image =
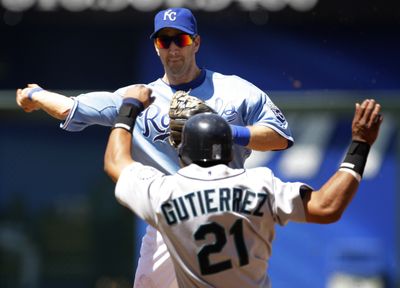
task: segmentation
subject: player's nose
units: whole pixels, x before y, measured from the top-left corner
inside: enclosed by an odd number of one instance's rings
[[[171,41],[171,43],[169,47],[169,51],[178,51],[182,48],[180,47],[173,41]]]

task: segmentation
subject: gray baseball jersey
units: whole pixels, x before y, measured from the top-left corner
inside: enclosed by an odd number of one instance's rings
[[[118,201],[160,231],[169,250],[175,269],[179,287],[220,287],[222,282],[224,287],[270,287],[270,281],[266,272],[271,252],[275,224],[284,225],[289,221],[306,222],[303,204],[299,191],[303,183],[285,183],[275,177],[270,169],[264,167],[251,169],[233,169],[221,164],[206,169],[193,164],[181,169],[175,175],[165,175],[157,169],[135,162],[124,169],[118,181],[115,192]]]

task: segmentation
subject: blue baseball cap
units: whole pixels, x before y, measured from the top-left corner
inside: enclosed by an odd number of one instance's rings
[[[180,30],[190,35],[197,34],[197,22],[194,16],[190,10],[185,8],[168,8],[170,9],[163,10],[157,13],[154,19],[154,32],[150,36],[151,39],[154,39],[159,31],[164,28],[172,28]]]

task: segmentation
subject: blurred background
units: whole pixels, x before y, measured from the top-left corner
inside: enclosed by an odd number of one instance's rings
[[[351,133],[350,126],[355,102],[374,97],[382,104],[385,118],[379,139],[371,152],[359,192],[339,222],[331,225],[290,224],[285,227],[278,227],[269,270],[274,288],[309,287],[345,288],[350,287],[400,287],[399,197],[400,55],[400,5],[399,1],[253,0],[0,0],[0,287],[132,287],[133,279],[144,225],[125,208],[116,203],[113,193],[113,184],[103,173],[103,155],[109,131],[107,127],[90,127],[79,133],[70,133],[59,129],[59,122],[47,116],[44,112],[25,113],[15,104],[15,89],[24,87],[28,83],[37,83],[46,89],[73,96],[83,92],[103,90],[112,91],[133,83],[148,83],[161,76],[163,71],[149,37],[153,28],[153,17],[158,10],[171,6],[185,6],[191,8],[197,17],[202,43],[198,58],[198,65],[219,72],[241,76],[266,91],[287,117],[296,141],[291,149],[281,152],[253,153],[246,166],[267,165],[286,181],[304,181],[317,188],[336,170],[347,149]]]

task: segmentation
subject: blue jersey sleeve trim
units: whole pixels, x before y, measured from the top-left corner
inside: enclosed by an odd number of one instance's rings
[[[60,127],[61,129],[69,131],[69,126],[74,115],[77,107],[78,105],[78,101],[74,96],[73,98],[74,102],[73,106],[70,111],[66,119],[61,123],[60,122]]]
[[[283,150],[288,149],[294,145],[294,138],[293,138],[289,129],[283,129],[270,123],[256,123],[253,125],[257,125],[264,126],[270,128],[276,132],[280,135],[288,140],[288,146],[284,149],[280,149]],[[289,132],[291,134],[289,134],[285,132]]]

